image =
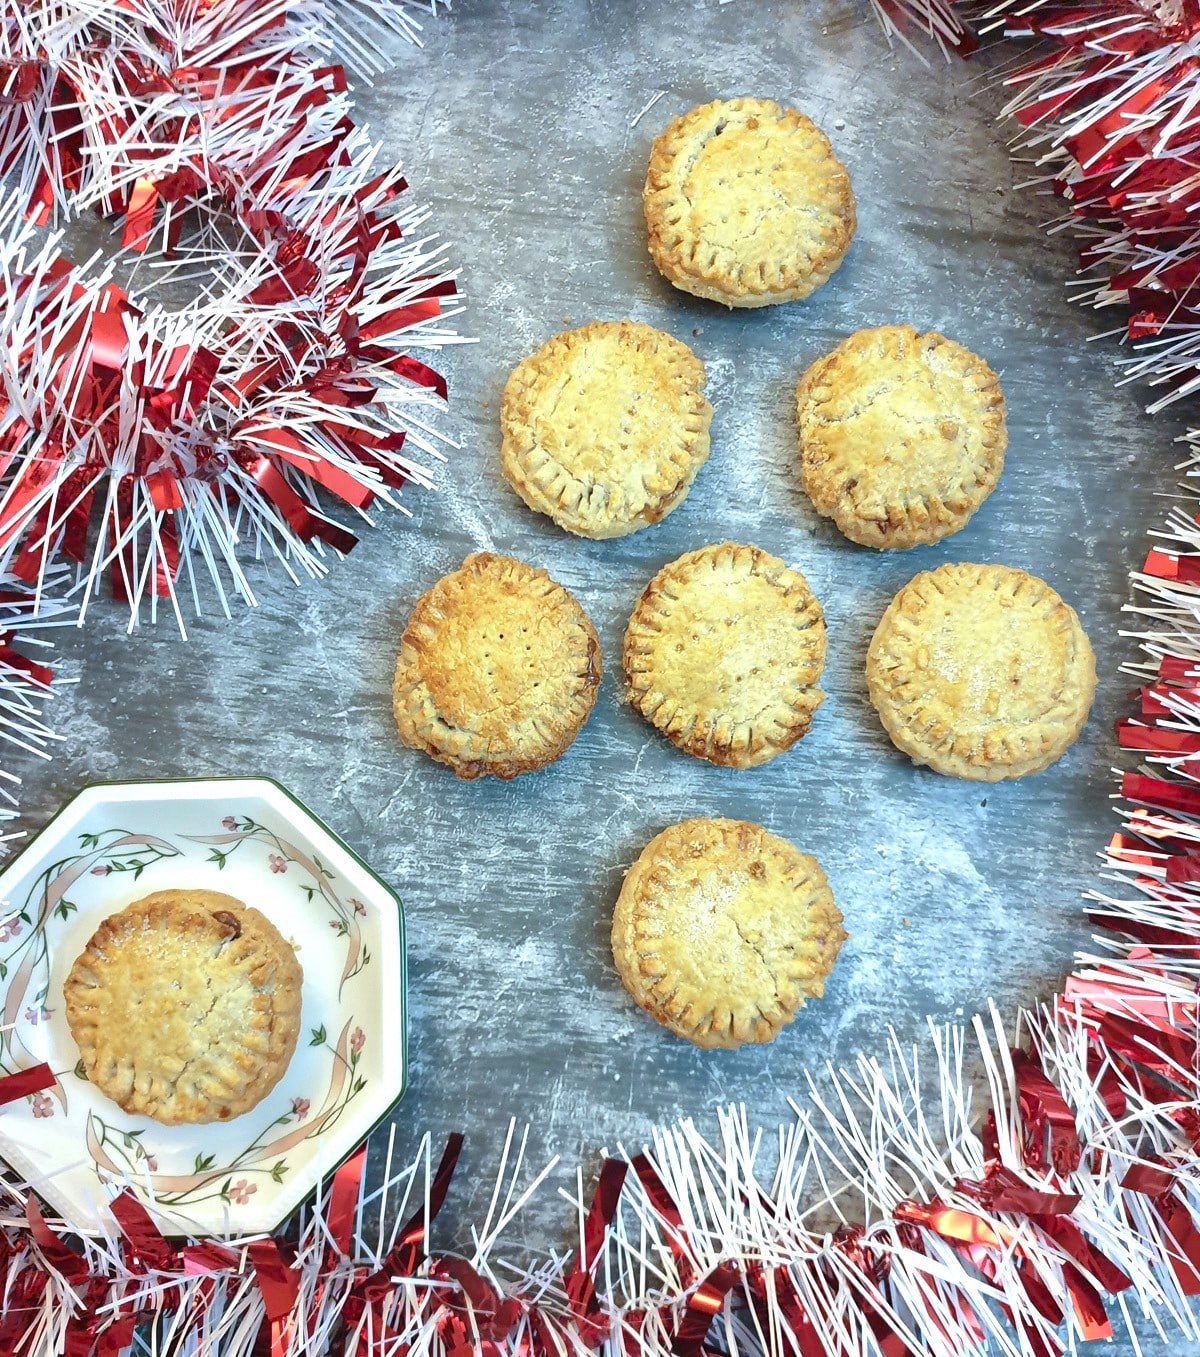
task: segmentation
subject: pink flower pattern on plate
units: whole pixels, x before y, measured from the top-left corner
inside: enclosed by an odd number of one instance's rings
[[[228,1200],[234,1206],[247,1206],[257,1191],[257,1185],[245,1178],[240,1178],[227,1189]],[[50,1119],[57,1113],[53,1099],[44,1093],[37,1093],[30,1098],[32,1116],[37,1119]],[[40,1004],[27,1006],[24,1017],[33,1027],[46,1023],[55,1011]],[[15,916],[0,924],[0,942],[7,942],[18,937],[23,932],[23,920]],[[291,1111],[299,1123],[305,1121],[311,1113],[311,1101],[303,1096],[291,1099]],[[266,857],[271,874],[285,874],[290,863],[284,854],[273,852]],[[350,1050],[357,1056],[363,1051],[367,1035],[361,1027],[355,1027],[349,1039]],[[355,916],[364,917],[368,914],[367,906],[360,899],[352,897],[346,902]],[[142,1154],[141,1163],[147,1173],[158,1173],[159,1165],[156,1155]],[[230,814],[222,819],[221,824],[227,831],[237,831],[238,820]],[[98,863],[90,869],[91,874],[98,877],[110,875],[111,867]],[[345,932],[345,924],[333,919],[329,927]]]

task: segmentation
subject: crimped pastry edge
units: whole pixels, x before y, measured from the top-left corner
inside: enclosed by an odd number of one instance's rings
[[[227,1122],[253,1109],[270,1093],[287,1072],[297,1044],[301,1018],[303,971],[293,949],[267,916],[233,896],[204,889],[165,889],[147,895],[102,920],[74,961],[63,988],[66,1022],[79,1049],[88,1081],[130,1115],[146,1115],[163,1125],[198,1125]],[[88,1038],[95,1025],[80,969],[103,970],[105,944],[111,949],[128,916],[177,926],[188,913],[214,913],[218,910],[236,915],[241,933],[252,927],[278,973],[270,994],[271,1019],[267,1052],[254,1056],[242,1080],[241,1092],[215,1100],[174,1093],[165,1108],[156,1098],[144,1098],[135,1087],[120,1097],[98,1066],[108,1047]]]
[[[547,516],[571,534],[599,541],[620,537],[658,523],[683,502],[709,454],[712,407],[703,394],[707,376],[702,362],[686,344],[665,332],[636,321],[597,321],[555,335],[515,366],[506,382],[501,399],[501,473],[530,509]],[[570,352],[598,337],[615,335],[643,340],[650,360],[672,374],[692,409],[678,430],[678,442],[669,461],[676,474],[666,479],[660,493],[635,513],[617,514],[607,505],[588,506],[589,487],[540,444],[535,436],[536,411],[529,394],[538,380],[562,365]],[[553,495],[543,481],[563,479],[566,488]],[[575,496],[575,504],[564,503],[564,492]]]
[[[825,873],[816,858],[800,851],[794,844],[752,822],[723,818],[696,817],[666,827],[651,839],[627,872],[614,909],[611,937],[614,962],[623,985],[637,1006],[673,1033],[706,1049],[733,1049],[746,1044],[759,1044],[773,1040],[792,1020],[808,999],[820,999],[844,941],[848,938]],[[686,1018],[692,1002],[686,999],[681,1012],[653,992],[656,982],[645,975],[645,958],[635,941],[638,916],[656,889],[654,877],[664,859],[671,860],[672,850],[697,828],[722,835],[719,850],[728,854],[727,838],[748,831],[761,836],[759,848],[800,867],[811,886],[809,918],[819,911],[818,927],[824,923],[829,938],[824,955],[829,958],[822,974],[809,978],[799,987],[793,1007],[779,1003],[771,1019],[756,1006],[756,1018],[747,1013],[741,1023],[733,1013],[728,1028]]]
[[[744,97],[715,101],[692,108],[672,121],[653,143],[643,190],[643,204],[649,251],[657,268],[674,286],[693,295],[734,308],[753,308],[804,299],[827,281],[845,259],[857,227],[856,206],[849,176],[824,132],[805,115],[772,101]],[[836,201],[829,210],[832,243],[812,263],[783,260],[770,282],[763,273],[756,278],[743,265],[732,271],[714,265],[704,266],[697,262],[696,245],[673,228],[672,217],[680,212],[686,200],[673,179],[674,164],[689,152],[688,140],[707,124],[718,122],[723,115],[740,115],[795,119],[797,127],[820,139],[835,167]]]
[[[566,714],[559,710],[554,737],[545,739],[536,751],[523,752],[515,748],[500,755],[469,746],[470,732],[447,724],[441,717],[421,675],[418,652],[402,638],[393,681],[393,712],[400,741],[447,767],[462,781],[490,775],[504,781],[543,768],[562,756],[579,734],[594,706],[603,671],[603,662],[599,641],[591,620],[574,595],[545,571],[514,558],[488,551],[469,554],[457,569],[442,577],[416,601],[405,630],[406,636],[418,608],[451,576],[467,570],[489,570],[495,561],[528,573],[531,580],[544,579],[565,598],[574,623],[580,626],[586,642],[585,686],[581,691],[582,697]],[[468,747],[461,752],[453,747],[461,742]]]
[[[868,648],[866,674],[870,699],[892,743],[915,763],[942,774],[980,782],[1010,780],[1040,772],[1058,760],[1077,739],[1090,713],[1096,686],[1095,658],[1091,645],[1076,613],[1047,582],[1015,567],[966,563],[947,563],[933,570],[920,572],[896,593],[879,621]],[[906,594],[925,579],[966,570],[981,572],[982,577],[1022,577],[1018,582],[1029,581],[1067,611],[1075,644],[1073,654],[1079,673],[1067,673],[1058,701],[1068,714],[1061,723],[1039,722],[1026,732],[1014,731],[1017,752],[1007,759],[982,759],[974,755],[962,737],[954,737],[948,750],[942,751],[922,740],[913,730],[913,723],[900,715],[899,706],[891,700],[892,684],[887,677],[894,666],[885,666],[881,658],[888,633],[903,610]],[[1048,736],[1034,733],[1048,728]]]
[[[1003,391],[996,373],[982,357],[936,331],[919,332],[913,325],[872,326],[853,332],[828,353],[815,360],[800,377],[794,395],[800,455],[799,459],[801,484],[817,512],[833,520],[841,533],[854,543],[880,550],[907,548],[934,543],[962,529],[996,487],[1003,470],[1007,439]],[[980,399],[978,424],[983,438],[983,461],[972,479],[961,478],[955,489],[960,503],[954,507],[930,491],[920,492],[920,511],[909,504],[889,503],[887,525],[860,515],[843,492],[844,475],[823,474],[825,467],[812,464],[806,455],[818,407],[815,394],[841,358],[871,338],[894,335],[908,344],[948,349],[961,360],[964,379],[977,375],[986,381],[979,391],[995,399]]]
[[[817,685],[828,652],[823,610],[802,573],[787,566],[785,562],[755,546],[726,541],[687,552],[662,567],[647,584],[632,612],[625,631],[622,654],[628,700],[636,711],[680,750],[720,766],[744,769],[762,765],[795,745],[806,734],[825,695]],[[815,610],[816,680],[798,693],[802,700],[789,702],[782,694],[773,714],[779,734],[755,741],[752,733],[749,744],[720,744],[710,728],[706,737],[698,727],[705,714],[698,712],[690,736],[674,732],[658,716],[662,704],[652,702],[656,691],[646,674],[634,665],[639,645],[649,653],[662,629],[651,624],[652,617],[665,618],[656,601],[668,584],[693,582],[702,570],[725,559],[736,558],[737,553],[751,553],[756,567],[761,564],[795,580],[805,596],[805,608]]]

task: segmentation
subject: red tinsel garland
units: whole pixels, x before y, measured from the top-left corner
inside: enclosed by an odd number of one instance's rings
[[[1041,178],[1066,204],[1065,222],[1074,222],[1083,238],[1078,299],[1099,307],[1123,306],[1130,312],[1122,330],[1137,352],[1123,363],[1130,375],[1166,389],[1149,408],[1158,409],[1200,388],[1200,173],[1195,154],[1200,142],[1200,8],[1196,0],[1080,0],[1004,0],[992,6],[943,0],[871,0],[888,34],[928,31],[946,48],[970,56],[977,44],[976,32],[1002,31],[1006,38],[1036,43],[1034,59],[1003,77],[1012,94],[1003,112],[1027,132],[1016,149],[1034,153]],[[974,28],[963,19],[963,12],[976,16]]]
[[[298,1241],[172,1242],[129,1190],[114,1199],[111,1236],[72,1246],[24,1192],[0,1233],[6,1284],[0,1297],[0,1350],[114,1357],[152,1324],[159,1354],[342,1353],[557,1357],[595,1351],[696,1356],[706,1351],[959,1356],[988,1340],[1040,1357],[1063,1352],[1062,1326],[1087,1339],[1111,1333],[1107,1309],[1164,1309],[1195,1334],[1189,1300],[1200,1294],[1200,1072],[1197,1007],[1200,943],[1200,535],[1186,515],[1172,524],[1170,549],[1153,551],[1137,581],[1152,597],[1138,716],[1119,725],[1121,743],[1150,761],[1123,779],[1127,824],[1109,845],[1108,866],[1124,894],[1095,893],[1092,910],[1113,941],[1080,963],[1052,1005],[1021,1016],[1020,1036],[974,1024],[992,1106],[981,1122],[970,1115],[964,1032],[933,1034],[943,1118],[936,1135],[922,1103],[915,1058],[894,1050],[890,1073],[868,1060],[828,1092],[815,1085],[769,1184],[756,1176],[754,1138],[735,1113],[723,1119],[719,1149],[687,1125],[662,1132],[644,1155],[603,1165],[574,1257],[527,1269],[505,1284],[493,1268],[491,1214],[473,1259],[436,1252],[430,1238],[463,1145],[453,1136],[436,1170],[396,1175],[424,1202],[372,1249],[354,1225],[363,1201],[364,1152],[344,1166],[308,1215]],[[1193,241],[1159,172],[1184,159],[1194,69],[1182,48],[1200,18],[1184,3],[1175,18],[1131,4],[1035,5],[1015,26],[1058,44],[1045,63],[1018,74],[1025,124],[1035,130],[1052,120],[1061,191],[1079,214],[1107,223],[1102,260],[1120,262],[1102,300],[1128,299],[1138,310],[1129,334],[1176,342],[1190,334]],[[177,513],[217,435],[182,464],[162,432],[192,420],[216,383],[198,346],[154,351],[125,295],[75,279],[47,255],[14,293],[42,297],[37,366],[53,389],[88,387],[91,404],[62,414],[72,436],[105,405],[94,386],[134,377],[145,407],[122,474],[112,460],[84,465],[120,480],[164,473],[151,514]],[[119,194],[130,245],[143,244],[160,203],[169,236],[175,205],[211,181],[137,173],[117,155],[87,192]],[[253,287],[279,274],[281,292],[246,306],[285,307],[311,294],[309,240],[302,228],[250,219],[245,228],[270,262]],[[62,544],[75,503],[31,495],[25,519],[13,513],[15,476],[5,505],[22,546]],[[944,0],[878,0],[894,20],[921,12],[948,46],[968,45]],[[850,1183],[863,1198],[838,1231],[818,1233],[808,1226],[812,1185],[840,1212]],[[28,111],[42,67],[21,56],[9,66],[6,96]],[[323,374],[340,412],[377,399],[346,370]],[[261,379],[271,401],[295,387],[300,357],[283,341],[279,371]],[[324,428],[310,454],[325,457],[332,438],[346,461],[385,451]],[[278,447],[257,451],[295,495],[305,472]],[[83,371],[58,367],[63,336],[81,324],[88,355]],[[168,592],[179,568],[162,547],[142,565]],[[334,328],[345,357],[363,337],[345,308]],[[344,234],[335,272],[371,239]],[[382,203],[355,200],[354,222],[381,220]],[[271,481],[264,497],[286,521],[290,503]],[[173,80],[136,97],[179,99]],[[261,487],[243,446],[231,461]],[[1164,231],[1174,232],[1170,266],[1157,257]],[[28,1086],[0,1085],[0,1097],[30,1095]],[[216,185],[236,212],[240,189]],[[131,539],[114,525],[116,559]],[[285,162],[306,185],[314,171]],[[69,173],[94,173],[81,155]]]
[[[136,619],[141,598],[167,598],[182,627],[180,596],[199,602],[197,575],[209,576],[226,606],[218,566],[228,569],[236,592],[253,599],[238,563],[238,548],[269,546],[289,568],[319,574],[321,543],[346,552],[357,539],[324,513],[322,492],[366,518],[373,500],[393,503],[405,482],[429,483],[429,471],[411,455],[439,456],[423,410],[445,400],[445,381],[410,351],[452,338],[436,326],[455,287],[431,238],[409,236],[424,216],[397,206],[406,183],[395,169],[378,170],[370,141],[350,120],[344,71],[327,60],[321,15],[280,0],[215,0],[181,5],[165,0],[124,0],[119,6],[37,0],[0,21],[0,171],[20,187],[0,212],[0,340],[6,354],[0,391],[0,567],[34,583],[55,558],[73,562],[89,591],[105,568]],[[217,275],[200,300],[174,314],[135,299],[106,272],[78,271],[16,219],[20,207],[34,225],[88,208],[123,221],[122,245],[136,255],[158,240],[164,253],[209,265]],[[184,231],[188,211],[200,212],[200,226]]]
[[[688,1126],[659,1138],[653,1152],[603,1164],[575,1255],[501,1284],[482,1244],[473,1260],[433,1251],[430,1236],[463,1148],[455,1135],[418,1194],[424,1201],[374,1252],[353,1235],[366,1151],[343,1165],[295,1242],[171,1243],[128,1188],[114,1200],[112,1236],[73,1249],[25,1196],[23,1228],[0,1233],[9,1278],[0,1314],[0,1352],[41,1340],[40,1351],[86,1357],[123,1352],[138,1325],[155,1324],[162,1354],[410,1353],[543,1357],[595,1351],[692,1356],[728,1348],[814,1357],[870,1351],[897,1357],[916,1352],[962,1353],[1007,1331],[1010,1350],[1050,1357],[1063,1352],[1062,1324],[1088,1339],[1112,1334],[1106,1307],[1130,1296],[1178,1309],[1200,1293],[1200,1236],[1195,1213],[1200,1141],[1196,984],[1200,948],[1183,923],[1197,902],[1192,885],[1162,885],[1197,854],[1153,849],[1155,909],[1177,926],[1150,925],[1133,902],[1103,910],[1104,923],[1134,937],[1153,930],[1155,949],[1136,943],[1079,966],[1052,1008],[1025,1015],[1026,1040],[1011,1049],[991,1036],[980,1047],[996,1096],[978,1135],[959,1124],[944,1146],[908,1143],[923,1119],[918,1107],[877,1098],[860,1127],[839,1089],[843,1112],[826,1115],[844,1172],[860,1171],[886,1212],[823,1236],[807,1229],[799,1196],[804,1175],[787,1143],[773,1187],[757,1183],[745,1125],[726,1119],[723,1152],[706,1146]],[[1144,889],[1144,850],[1172,830],[1200,838],[1198,819],[1148,828],[1150,806],[1192,790],[1176,778],[1143,777],[1127,834],[1114,841],[1112,859]],[[961,1098],[961,1055],[944,1049],[938,1071]],[[876,1069],[864,1081],[894,1096],[906,1081]],[[937,1189],[917,1199],[910,1192],[917,1168]],[[805,1113],[800,1137],[820,1146],[824,1135]],[[886,1153],[873,1141],[890,1121]],[[0,1099],[30,1093],[4,1083]],[[1190,938],[1185,956],[1171,949],[1179,936]],[[39,1294],[49,1277],[54,1309]]]

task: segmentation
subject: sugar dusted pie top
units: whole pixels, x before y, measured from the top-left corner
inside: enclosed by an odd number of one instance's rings
[[[996,375],[983,359],[937,333],[920,334],[910,325],[858,330],[808,369],[797,386],[796,403],[802,483],[815,508],[854,542],[877,548],[901,548],[934,542],[962,528],[995,486],[1002,471],[1007,440],[1002,392]]]
[[[615,962],[624,985],[637,1004],[672,1031],[704,1047],[730,1047],[772,1040],[808,998],[819,998],[846,935],[825,876],[815,859],[753,823],[724,819],[692,819],[665,829],[649,843],[627,874],[613,915],[612,942]]]
[[[646,587],[630,619],[624,640],[624,659],[631,705],[681,749],[715,763],[742,768],[760,765],[790,747],[805,734],[824,695],[817,686],[827,650],[823,612],[801,574],[755,546],[722,543],[685,554],[663,568]]]
[[[504,389],[501,408],[501,464],[504,475],[529,506],[575,534],[592,538],[618,537],[660,521],[682,501],[709,452],[710,406],[704,397],[705,369],[688,347],[671,336],[638,322],[597,322],[555,336],[513,370]]]
[[[867,653],[867,681],[872,702],[893,742],[916,762],[951,775],[987,782],[1038,772],[1062,755],[1078,736],[1090,709],[1096,685],[1093,651],[1074,611],[1043,581],[1014,568],[995,565],[948,564],[918,575],[895,596],[877,627]]]
[[[833,152],[827,137],[805,115],[764,99],[738,98],[711,102],[676,118],[653,143],[643,195],[650,253],[661,272],[679,289],[734,307],[754,307],[806,297],[829,278],[845,256],[856,228],[855,205],[847,172]]]
[[[489,774],[508,779],[541,767],[560,756],[572,742],[594,705],[602,668],[598,639],[576,598],[544,572],[508,556],[476,552],[418,599],[402,637],[393,686],[393,707],[400,739],[452,768],[460,778]]]
[[[169,1124],[226,1121],[254,1107],[284,1074],[295,1048],[300,1022],[302,971],[291,948],[267,917],[230,896],[212,890],[157,891],[103,921],[73,965],[64,988],[67,1022],[80,1051],[89,1081],[128,1112]]]

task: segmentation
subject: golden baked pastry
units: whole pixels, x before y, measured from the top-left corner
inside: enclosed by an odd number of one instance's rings
[[[756,824],[728,819],[692,819],[668,828],[653,838],[626,875],[614,912],[611,943],[618,974],[634,1001],[665,1027],[703,1047],[724,1048],[772,1040],[808,998],[819,998],[847,933],[823,872],[816,860]]]
[[[1002,392],[996,375],[983,359],[937,333],[920,334],[911,325],[898,325],[857,331],[809,368],[798,382],[796,400],[802,485],[820,514],[832,518],[842,533],[856,543],[877,548],[906,548],[938,540],[962,528],[995,486],[1002,470],[1007,440]]]
[[[683,751],[725,766],[745,768],[764,763],[790,747],[805,734],[824,695],[817,687],[827,651],[823,612],[801,574],[757,547],[726,542],[689,552],[664,567],[648,584],[633,612],[625,634],[623,655],[631,704]]]
[[[226,1121],[250,1110],[269,1093],[287,1069],[295,1048],[300,1025],[302,970],[290,945],[264,915],[231,896],[208,890],[178,889],[155,892],[104,919],[74,963],[64,986],[66,1018],[90,1082],[125,1111],[170,1125]]]
[[[882,617],[869,646],[866,671],[870,697],[892,741],[915,762],[952,776],[990,782],[1038,772],[1060,757],[1076,739],[1089,714],[1096,684],[1094,653],[1075,613],[1046,583],[1018,569],[996,565],[948,564],[916,576],[897,594]]]
[[[672,121],[653,143],[643,196],[650,254],[658,268],[676,288],[733,307],[755,307],[807,297],[836,270],[848,250],[856,227],[855,204],[848,175],[825,136],[805,115],[764,99],[736,98],[699,106]]]
[[[599,539],[621,536],[660,521],[683,500],[708,454],[712,408],[704,397],[705,367],[684,343],[645,324],[622,321],[593,323],[553,337],[512,371],[504,388],[501,405],[501,463],[503,474],[527,505],[576,535]]]
[[[594,627],[574,597],[545,572],[506,556],[477,552],[417,600],[402,638],[393,687],[394,713],[401,741],[446,765],[464,780],[487,774],[506,779],[537,769],[557,759],[571,745],[594,705],[603,665]]]

